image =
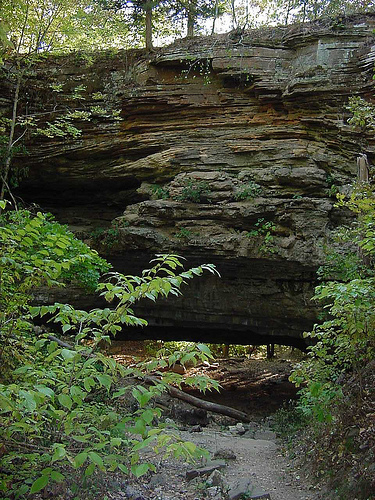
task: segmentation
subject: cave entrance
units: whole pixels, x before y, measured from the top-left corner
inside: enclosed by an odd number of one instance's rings
[[[272,358],[267,357],[268,346],[209,344],[210,349],[214,357],[206,362],[200,362],[196,365],[188,364],[184,368],[178,363],[167,369],[188,376],[206,376],[217,381],[220,385],[220,391],[212,390],[204,393],[187,387],[183,387],[184,392],[198,398],[220,405],[224,405],[248,414],[251,420],[258,421],[270,416],[290,401],[295,399],[297,391],[294,385],[288,380],[295,363],[299,361],[304,355],[302,351],[291,346],[273,345],[274,354]],[[189,342],[181,342],[177,341],[167,342],[156,340],[138,341],[114,340],[108,350],[108,354],[112,356],[118,361],[126,365],[133,364],[138,360],[144,360],[152,356],[161,356],[161,351],[168,352],[180,351]],[[179,402],[173,403],[173,407],[179,406]]]

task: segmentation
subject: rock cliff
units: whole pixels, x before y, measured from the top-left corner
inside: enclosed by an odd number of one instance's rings
[[[84,85],[83,94],[74,100],[65,97],[65,107],[94,110],[89,121],[74,122],[83,132],[76,139],[31,139],[27,157],[29,173],[22,183],[18,194],[27,200],[37,202],[92,241],[121,271],[138,272],[155,253],[175,252],[187,258],[188,264],[214,262],[223,277],[202,278],[186,288],[183,298],[140,305],[137,312],[150,320],[147,336],[252,344],[273,342],[302,346],[302,333],[315,322],[315,309],[310,301],[315,283],[315,272],[322,259],[323,246],[331,230],[348,216],[334,208],[335,192],[346,190],[356,177],[356,157],[363,152],[374,161],[374,138],[348,125],[347,100],[353,94],[373,99],[373,72],[375,60],[374,16],[369,15],[282,28],[276,28],[182,40],[152,53],[137,51],[99,54],[89,60],[81,55],[43,60],[28,83],[28,109],[53,112],[59,104],[54,89],[58,83],[70,97],[78,85]],[[106,228],[116,218],[113,228],[101,234],[97,227]]]

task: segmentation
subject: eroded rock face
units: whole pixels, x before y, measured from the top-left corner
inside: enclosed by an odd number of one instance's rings
[[[323,246],[330,231],[348,216],[334,208],[335,192],[348,190],[356,175],[356,156],[366,152],[371,163],[374,159],[373,137],[348,125],[347,99],[352,94],[373,98],[372,76],[375,58],[375,17],[368,15],[347,19],[344,24],[333,21],[309,25],[184,40],[150,54],[137,50],[112,57],[100,55],[92,66],[76,65],[66,58],[43,64],[33,82],[35,107],[41,103],[50,110],[54,100],[45,82],[61,82],[69,89],[79,84],[86,84],[84,107],[95,106],[94,93],[102,92],[102,104],[110,113],[80,124],[83,132],[79,140],[35,140],[29,147],[29,176],[22,184],[20,194],[57,214],[58,218],[86,234],[116,217],[117,228],[110,245],[99,245],[100,250],[109,256],[118,269],[130,273],[141,269],[155,253],[175,252],[186,257],[189,263],[214,262],[223,278],[208,277],[197,280],[185,290],[184,297],[161,302],[157,305],[141,304],[137,311],[151,321],[146,335],[246,344],[272,342],[302,345],[302,331],[311,328],[316,315],[310,300],[315,283],[315,270],[322,260]],[[114,118],[113,110],[120,111],[121,122]]]

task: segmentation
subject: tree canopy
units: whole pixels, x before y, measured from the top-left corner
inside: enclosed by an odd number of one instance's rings
[[[223,17],[221,31],[228,31],[232,28],[246,28],[258,26],[262,24],[288,24],[296,21],[307,22],[322,16],[344,15],[359,11],[374,10],[374,0],[326,0],[322,1],[312,0],[39,0],[0,0],[0,39],[3,46],[3,53],[12,49],[24,53],[36,51],[97,49],[110,47],[127,48],[145,46],[152,49],[152,38],[157,39],[157,44],[170,42],[177,37],[190,36],[201,33],[212,33],[217,27],[217,19]]]

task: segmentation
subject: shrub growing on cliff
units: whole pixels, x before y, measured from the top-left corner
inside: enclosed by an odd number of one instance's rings
[[[350,97],[348,102],[347,109],[352,113],[352,117],[348,119],[348,123],[364,130],[373,129],[375,128],[375,107],[373,103],[368,102],[362,98],[357,96]]]
[[[326,281],[316,288],[314,299],[321,303],[326,314],[325,321],[315,325],[313,331],[304,334],[314,340],[314,345],[309,348],[308,360],[302,363],[294,370],[291,379],[298,387],[304,385],[300,392],[300,407],[306,415],[312,416],[320,421],[330,421],[332,417],[332,403],[341,397],[341,387],[337,382],[346,371],[358,372],[375,356],[375,278],[373,270],[373,264],[375,252],[375,197],[373,191],[362,185],[346,201],[343,195],[338,195],[338,206],[347,207],[357,214],[357,220],[351,228],[341,229],[336,236],[343,247],[347,245],[347,252],[334,262],[330,260],[327,266],[321,269],[321,278]]]
[[[240,188],[235,192],[234,197],[236,201],[246,200],[250,200],[258,196],[262,193],[262,187],[258,184],[252,181],[250,181],[245,185]]]
[[[264,253],[273,254],[277,252],[277,248],[274,241],[274,234],[276,227],[274,223],[270,221],[265,221],[265,218],[260,218],[255,224],[255,229],[252,230],[246,233],[246,237],[251,238],[261,238],[261,242],[259,248],[259,252]]]
[[[175,373],[159,378],[149,389],[141,385],[126,384],[126,379],[143,378],[149,369],[157,372],[158,367],[174,364],[176,357],[154,360],[146,366],[127,368],[101,353],[98,348],[125,325],[147,325],[146,321],[133,315],[132,305],[143,297],[154,301],[160,296],[179,295],[181,286],[189,280],[205,271],[216,272],[212,265],[203,265],[186,271],[176,272],[182,267],[177,256],[158,256],[150,269],[145,270],[139,278],[111,272],[108,280],[97,287],[105,299],[116,304],[112,309],[78,310],[67,304],[55,304],[51,306],[29,307],[33,288],[44,283],[56,286],[64,279],[70,280],[69,272],[77,265],[96,270],[108,266],[87,247],[74,239],[73,235],[40,213],[34,215],[10,213],[3,217],[0,235],[2,247],[0,266],[2,314],[0,318],[2,335],[0,356],[2,365],[0,384],[1,441],[0,476],[0,489],[3,498],[26,498],[48,487],[48,494],[56,496],[70,488],[75,498],[88,498],[87,487],[95,481],[101,472],[118,470],[140,476],[155,467],[142,459],[142,449],[153,448],[190,459],[204,453],[193,444],[181,442],[171,434],[165,435],[154,419],[160,417],[160,410],[149,403],[152,397],[164,390],[169,376],[178,384],[181,380]],[[38,336],[32,326],[32,317],[53,315],[53,321],[60,324],[62,331],[72,336],[69,344],[47,334]],[[206,360],[210,353],[207,347],[198,345],[190,350],[186,358]],[[184,382],[205,389],[211,385],[208,380],[190,378]],[[131,395],[136,403],[136,411],[125,410],[123,400]]]
[[[186,201],[196,203],[201,203],[204,199],[210,192],[209,184],[205,181],[201,181],[196,179],[186,179],[184,182],[184,186],[182,189],[181,194],[175,198],[179,201]]]

